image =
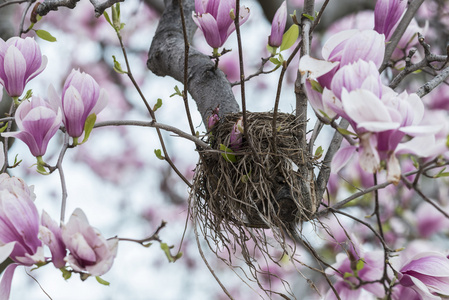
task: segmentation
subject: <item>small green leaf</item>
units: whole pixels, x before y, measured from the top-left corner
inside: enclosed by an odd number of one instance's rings
[[[176,85],[174,88],[175,91],[176,92],[169,96],[172,97],[176,95],[178,95],[182,97],[182,95],[181,91],[180,91],[178,86]]]
[[[35,30],[37,36],[44,40],[51,42],[54,42],[58,40],[54,37],[48,32],[44,30]]]
[[[322,155],[324,151],[322,147],[320,146],[316,149],[315,154],[315,159],[319,159]]]
[[[155,149],[154,152],[157,158],[161,160],[165,160],[164,156],[162,156],[162,152],[161,149]]]
[[[299,35],[299,26],[295,24],[294,24],[284,33],[281,45],[280,47],[280,51],[282,51],[288,49],[292,46],[293,46],[297,39]]]
[[[177,253],[175,256],[172,255],[170,251],[171,248],[174,248],[169,246],[165,243],[161,243],[160,246],[162,250],[163,250],[166,255],[167,259],[168,257],[169,262],[174,262],[180,258],[182,257],[182,252]]]
[[[18,161],[18,154],[16,154],[14,161],[14,166],[15,166],[21,163],[23,161],[21,160]]]
[[[158,110],[162,105],[162,99],[158,98],[157,101],[158,102],[154,105],[153,110],[154,112]]]
[[[62,277],[66,280],[69,280],[67,279],[71,278],[72,272],[68,271],[65,267],[64,267],[60,268],[60,269],[62,273]]]
[[[267,44],[266,49],[267,47],[268,52],[273,55],[275,55],[278,48],[279,47],[273,47]]]
[[[122,69],[121,64],[117,61],[115,56],[113,54],[112,57],[114,62],[114,66],[113,68],[117,73],[122,74],[126,74],[127,72]]]
[[[103,285],[108,286],[111,284],[107,281],[101,278],[99,277],[101,276],[97,276],[95,277],[97,281],[98,282]]]
[[[411,159],[414,167],[417,169],[419,168],[419,163],[415,157],[413,156],[411,156]]]
[[[351,132],[346,129],[342,128],[337,128],[338,132],[339,132],[343,135],[350,135],[357,136],[356,134]]]
[[[8,124],[8,122],[6,122],[4,126],[0,128],[0,133],[4,132],[7,128]]]
[[[92,114],[88,116],[85,122],[84,129],[84,138],[81,144],[85,143],[88,139],[92,131],[96,121],[96,115],[97,114],[93,113]]]
[[[312,89],[322,94],[324,89],[323,88],[320,83],[314,80],[310,80],[311,85]]]
[[[359,271],[363,269],[364,265],[364,261],[361,259],[359,259],[356,265],[356,270]]]
[[[28,89],[22,101],[26,100],[31,98],[33,93],[31,88],[30,90],[29,88],[29,91]]]
[[[234,151],[227,147],[223,144],[220,144],[220,150],[225,152],[226,153],[222,153],[222,155],[226,161],[233,163],[237,162],[235,155],[229,154],[227,153],[234,153]]]
[[[308,14],[302,14],[303,16],[311,20],[312,21],[314,21],[315,18],[312,16]]]
[[[445,168],[443,168],[439,173],[433,176],[433,178],[447,177],[449,176],[449,172],[443,172],[447,169]]]
[[[446,147],[449,148],[449,136],[448,134],[446,141]]]
[[[112,26],[113,26],[113,25],[109,17],[109,16],[105,10],[103,13],[103,15],[108,23]]]
[[[355,276],[351,273],[347,272],[346,272],[344,274],[344,278],[347,278]]]
[[[281,61],[280,63],[279,59],[275,58],[276,57],[272,57],[269,59],[270,61],[271,62],[277,66],[280,66],[281,65]]]

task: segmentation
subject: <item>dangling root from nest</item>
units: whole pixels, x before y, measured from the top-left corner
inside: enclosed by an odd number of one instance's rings
[[[273,113],[247,113],[247,135],[238,151],[224,154],[220,149],[230,148],[230,134],[234,125],[243,114],[239,113],[225,116],[213,129],[209,137],[209,144],[216,150],[200,152],[200,161],[197,166],[189,203],[191,215],[195,224],[200,229],[209,245],[216,255],[222,258],[220,254],[225,249],[230,263],[232,255],[237,251],[241,252],[245,261],[252,269],[253,277],[257,277],[257,268],[253,264],[255,251],[266,255],[277,264],[280,258],[271,258],[265,229],[271,229],[273,238],[282,248],[284,253],[294,254],[294,246],[287,246],[286,235],[291,237],[298,223],[309,220],[317,210],[317,203],[311,199],[302,199],[303,179],[297,169],[309,167],[312,159],[307,156],[307,149],[300,149],[298,135],[300,125],[293,114],[279,114],[277,118],[275,140],[273,136],[272,123]],[[247,246],[247,242],[251,243],[250,250]]]

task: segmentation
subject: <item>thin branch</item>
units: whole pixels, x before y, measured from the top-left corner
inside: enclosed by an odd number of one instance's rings
[[[27,0],[16,0],[14,1],[8,1],[1,4],[0,5],[0,9],[9,5],[18,4],[24,3],[29,1]]]
[[[440,84],[446,80],[449,76],[449,67],[447,67],[441,71],[442,72],[433,78],[433,79],[426,83],[418,89],[416,93],[419,97],[423,97],[429,93]]]
[[[327,151],[322,163],[322,166],[316,181],[316,197],[321,200],[326,189],[327,183],[329,179],[331,171],[330,165],[333,158],[335,154],[339,149],[344,136],[336,130]],[[349,125],[349,122],[345,119],[342,118],[338,127],[346,129]]]
[[[148,242],[155,241],[162,242],[160,238],[159,237],[159,232],[165,227],[167,223],[165,221],[161,221],[161,223],[154,233],[150,236],[146,238],[142,239],[121,238],[119,236],[118,240],[121,241],[126,241],[138,243],[144,246],[146,246]]]
[[[134,77],[132,73],[130,65],[128,59],[126,50],[124,46],[122,38],[119,30],[116,30],[117,35],[122,51],[125,61],[127,70],[126,74],[131,81],[138,92],[151,117],[154,122],[156,122],[156,117],[154,111],[150,106]],[[176,166],[171,159],[166,147],[162,134],[160,129],[156,127],[156,131],[161,145],[162,150],[164,154],[164,159],[171,167],[180,178],[185,182],[187,186],[192,187],[192,185],[187,179],[179,170]]]
[[[441,55],[429,54],[431,55],[426,55],[421,61],[415,64],[406,67],[393,78],[389,85],[390,88],[395,89],[406,76],[425,67],[430,65],[431,62],[446,62],[449,56],[445,55]]]
[[[28,3],[28,4],[22,15],[21,21],[19,27],[18,36],[20,37],[24,32],[23,27],[26,15],[27,15],[28,11],[32,5],[36,0],[29,0]]]
[[[409,24],[413,18],[416,12],[424,1],[425,0],[414,0],[409,4],[408,8],[390,39],[386,45],[384,59],[382,64],[379,70],[380,74],[388,65],[390,58],[403,35]]]
[[[184,44],[185,48],[184,61],[184,76],[183,81],[184,89],[182,95],[186,112],[187,117],[188,119],[189,125],[192,135],[195,135],[195,130],[194,128],[188,103],[188,62],[189,52],[190,48],[187,34],[187,30],[186,26],[183,6],[182,1],[179,1],[179,4],[181,20],[183,32]]]
[[[60,177],[61,184],[62,198],[61,204],[60,221],[60,226],[64,225],[65,218],[66,204],[68,195],[64,172],[62,166],[62,162],[67,149],[68,149],[69,143],[69,137],[67,133],[64,133],[64,144],[59,155],[56,167],[57,167]]]
[[[330,0],[326,0],[323,4],[317,16],[314,20],[313,26],[311,27],[310,32],[312,33],[316,27],[320,22],[322,16]]]
[[[251,149],[251,141],[249,141],[248,130],[249,125],[247,122],[246,106],[245,89],[245,77],[244,70],[243,55],[243,51],[240,30],[240,0],[236,0],[235,18],[234,21],[236,34],[237,38],[238,48],[239,61],[240,75],[240,84],[241,96],[242,106],[243,122],[244,136],[249,142]]]
[[[183,138],[190,140],[196,144],[200,147],[206,149],[210,149],[209,145],[200,139],[195,136],[189,134],[175,127],[168,125],[152,121],[149,122],[145,121],[121,120],[116,121],[109,121],[99,122],[95,124],[94,128],[109,126],[132,126],[151,127],[167,131],[172,132]]]

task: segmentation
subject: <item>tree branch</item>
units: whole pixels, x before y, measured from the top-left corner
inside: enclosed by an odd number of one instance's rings
[[[409,4],[408,8],[390,39],[390,40],[386,45],[384,59],[379,71],[381,73],[388,65],[390,58],[408,26],[415,14],[418,9],[425,0],[414,0]]]
[[[215,68],[214,64],[207,55],[201,53],[194,48],[190,48],[188,64],[188,91],[196,102],[199,111],[205,124],[215,108],[219,106],[219,110],[220,116],[231,113],[238,112],[239,108],[232,91],[231,86],[224,73],[220,70]],[[183,83],[184,75],[184,40],[180,15],[178,1],[176,0],[166,0],[166,8],[161,18],[150,48],[148,56],[147,67],[154,73],[159,76],[169,76]],[[190,41],[197,27],[191,17],[194,6],[194,0],[185,0],[183,5],[186,18],[186,24],[187,34]]]

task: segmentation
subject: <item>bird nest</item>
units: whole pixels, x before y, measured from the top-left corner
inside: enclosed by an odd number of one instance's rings
[[[196,169],[194,184],[191,193],[191,207],[192,215],[198,217],[202,227],[212,230],[217,233],[223,230],[232,231],[234,227],[271,229],[288,228],[300,221],[307,220],[316,212],[316,205],[310,201],[303,201],[301,187],[304,180],[297,168],[304,168],[312,161],[307,155],[305,149],[301,149],[298,134],[302,125],[294,115],[281,113],[277,116],[275,137],[272,132],[273,113],[247,113],[246,135],[243,139],[238,151],[231,151],[230,133],[242,114],[238,113],[228,115],[221,119],[214,127],[208,138],[211,146],[214,150],[207,150],[201,153],[201,157]]]

